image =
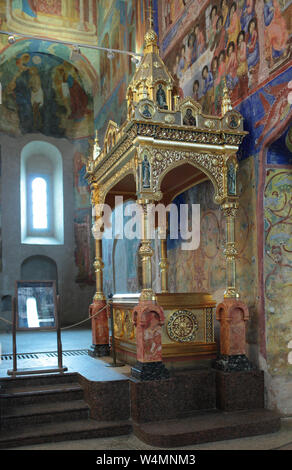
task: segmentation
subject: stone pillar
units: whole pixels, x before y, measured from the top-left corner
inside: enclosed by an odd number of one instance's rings
[[[142,210],[142,233],[141,246],[139,252],[142,259],[142,290],[139,303],[133,313],[134,323],[136,327],[137,363],[132,369],[132,376],[141,380],[151,380],[169,378],[169,373],[162,362],[162,343],[161,338],[162,326],[164,322],[164,315],[162,307],[158,306],[156,302],[156,297],[152,288],[152,265],[151,261],[153,253],[149,236],[150,232],[150,215],[148,212],[148,204],[151,202],[141,202]]]
[[[154,380],[167,378],[169,377],[169,373],[162,362],[162,343],[161,338],[162,326],[164,322],[164,316],[163,309],[159,306],[150,301],[143,301],[138,304],[133,313],[134,323],[136,330],[137,362],[131,372],[133,377],[143,380]]]
[[[251,370],[253,367],[246,356],[246,324],[249,318],[249,313],[248,308],[244,303],[237,299],[226,299],[216,307],[216,318],[220,323],[220,354],[215,363],[215,368],[227,372],[247,370]]]

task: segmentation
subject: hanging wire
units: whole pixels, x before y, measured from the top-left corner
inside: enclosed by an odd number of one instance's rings
[[[103,311],[105,309],[109,306],[107,304],[103,307],[97,312],[93,315],[81,321],[66,327],[61,328],[61,330],[65,330],[69,329],[86,322],[87,321],[91,320],[93,318]],[[0,321],[1,320],[7,323],[12,324],[12,321],[7,320],[2,317],[0,317]]]
[[[26,34],[11,32],[0,30],[0,34],[8,35],[8,40],[9,44],[14,44],[17,38],[28,39],[32,39],[49,42],[59,44],[71,46],[75,48],[82,48],[82,47],[95,50],[106,51],[110,54],[116,53],[129,55],[135,58],[143,57],[143,54],[131,51],[108,48],[100,46],[92,45],[84,43],[85,44],[79,44],[68,41],[54,39],[46,37],[35,36]]]

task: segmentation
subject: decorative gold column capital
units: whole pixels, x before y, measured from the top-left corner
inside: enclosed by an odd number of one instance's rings
[[[96,258],[93,264],[95,271],[95,272],[99,272],[104,268],[104,264],[101,258]]]
[[[238,212],[239,206],[237,202],[228,202],[223,204],[222,204],[221,208],[225,217],[236,218],[238,214]]]
[[[235,243],[230,242],[228,243],[227,241],[225,249],[224,248],[223,252],[225,256],[228,261],[235,260],[238,254],[238,251],[235,246]]]
[[[224,293],[224,299],[234,298],[239,299],[240,296],[236,288],[229,286]]]

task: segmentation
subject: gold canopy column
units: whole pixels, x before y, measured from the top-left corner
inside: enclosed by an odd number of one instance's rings
[[[152,262],[153,250],[150,235],[151,232],[150,221],[149,207],[150,201],[138,201],[142,210],[141,211],[141,245],[139,251],[141,257],[142,265],[142,284],[141,301],[155,301],[156,297],[153,291],[152,286]]]
[[[101,235],[103,228],[100,220],[101,214],[100,197],[98,185],[94,182],[92,185],[92,203],[94,208],[93,227],[93,233],[95,240],[95,259],[94,264],[96,280],[96,292],[92,303],[89,308],[89,315],[92,321],[92,345],[88,353],[94,357],[99,357],[109,355],[109,336],[108,319],[106,299],[103,290],[103,272],[104,264],[102,258],[102,239]]]
[[[226,290],[224,294],[224,298],[239,298],[239,294],[236,287],[236,258],[238,253],[236,248],[235,237],[235,219],[238,213],[238,203],[225,203],[222,207],[224,215],[226,222],[226,245],[224,250],[224,254],[226,258]]]
[[[169,265],[167,253],[167,236],[168,232],[167,229],[167,225],[165,229],[165,227],[159,227],[160,235],[160,251],[161,249],[160,258],[160,263],[159,263],[161,279],[161,293],[168,293],[168,269]]]

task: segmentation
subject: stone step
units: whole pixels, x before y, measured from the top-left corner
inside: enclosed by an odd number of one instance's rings
[[[132,424],[128,421],[107,421],[99,422],[91,419],[86,420],[68,421],[57,423],[53,423],[39,424],[31,426],[26,425],[19,429],[5,431],[0,437],[0,448],[3,449],[14,447],[44,443],[49,442],[57,442],[69,440],[112,437],[114,436],[127,435],[132,432]]]
[[[15,377],[9,377],[1,378],[0,383],[1,388],[1,392],[2,392],[11,388],[31,386],[55,384],[66,383],[78,383],[79,374],[75,373],[62,373],[64,374],[56,373],[48,374],[27,375]]]
[[[77,400],[75,401],[45,403],[41,403],[12,408],[10,407],[3,409],[1,424],[1,431],[27,425],[58,422],[71,420],[72,421],[89,418],[89,406],[82,400]]]
[[[64,401],[82,399],[84,393],[82,388],[79,384],[71,383],[66,384],[59,383],[61,384],[56,384],[38,385],[22,387],[18,385],[17,387],[11,388],[4,392],[2,392],[0,396],[1,400],[1,407],[3,410],[7,406],[11,406],[15,405],[18,406],[45,402]]]
[[[190,418],[159,421],[148,423],[135,423],[133,426],[134,434],[140,439],[148,445],[165,448],[193,445],[210,442],[239,438],[276,432],[280,429],[281,424],[279,415],[269,410],[259,409],[254,410],[231,412],[226,412],[215,410],[203,412],[199,412]]]

